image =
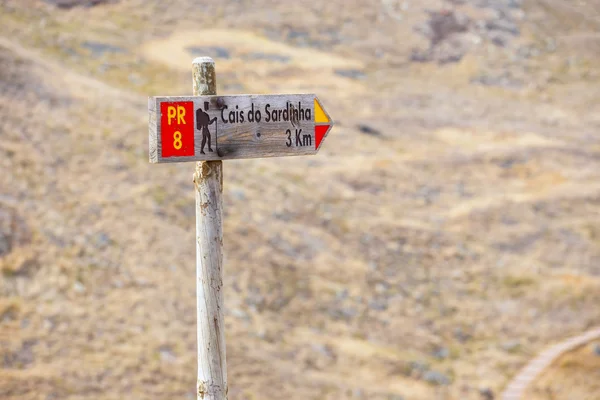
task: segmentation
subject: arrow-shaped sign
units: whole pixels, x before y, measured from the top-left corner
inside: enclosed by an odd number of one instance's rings
[[[332,126],[333,122],[314,94],[294,94],[292,95],[246,95],[224,96],[162,97],[149,97],[149,138],[150,162],[155,163],[252,158],[316,154]]]

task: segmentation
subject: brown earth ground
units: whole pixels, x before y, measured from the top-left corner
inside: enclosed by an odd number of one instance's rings
[[[148,165],[147,96],[191,93],[191,59],[202,54],[216,58],[219,94],[316,92],[337,124],[317,156],[225,162],[224,186],[227,354],[231,399],[488,399],[499,392],[526,361],[550,344],[600,323],[600,35],[600,2],[518,1],[331,1],[325,2],[215,1],[46,1],[0,0],[0,399],[195,399],[195,273],[193,164]],[[543,388],[551,378],[577,387],[580,398],[598,398],[597,360],[590,352],[570,355],[536,384]],[[552,399],[570,399],[568,391],[552,389]]]
[[[536,400],[570,399],[589,400],[597,399],[600,392],[600,342],[591,343],[565,355],[555,362],[552,367],[547,369],[525,395],[527,399]]]

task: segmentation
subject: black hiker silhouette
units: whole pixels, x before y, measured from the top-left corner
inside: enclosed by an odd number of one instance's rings
[[[213,152],[211,144],[211,135],[208,126],[212,124],[217,121],[216,117],[211,120],[207,113],[209,106],[209,102],[204,102],[204,111],[200,107],[196,111],[196,128],[202,131],[201,154],[205,154],[204,149],[206,143],[208,140],[208,151]]]

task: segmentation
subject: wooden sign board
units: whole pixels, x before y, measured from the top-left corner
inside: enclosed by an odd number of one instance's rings
[[[149,97],[149,158],[151,163],[160,163],[211,160],[238,159],[316,154],[325,137],[333,125],[333,122],[314,94],[294,94],[290,95],[258,95]]]

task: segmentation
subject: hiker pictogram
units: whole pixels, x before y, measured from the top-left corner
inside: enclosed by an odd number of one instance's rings
[[[213,152],[211,141],[211,134],[208,126],[216,122],[217,118],[210,119],[210,117],[207,112],[209,107],[209,102],[204,101],[204,111],[201,107],[196,110],[196,129],[202,132],[201,154],[206,154],[203,149],[208,141],[208,151]]]

